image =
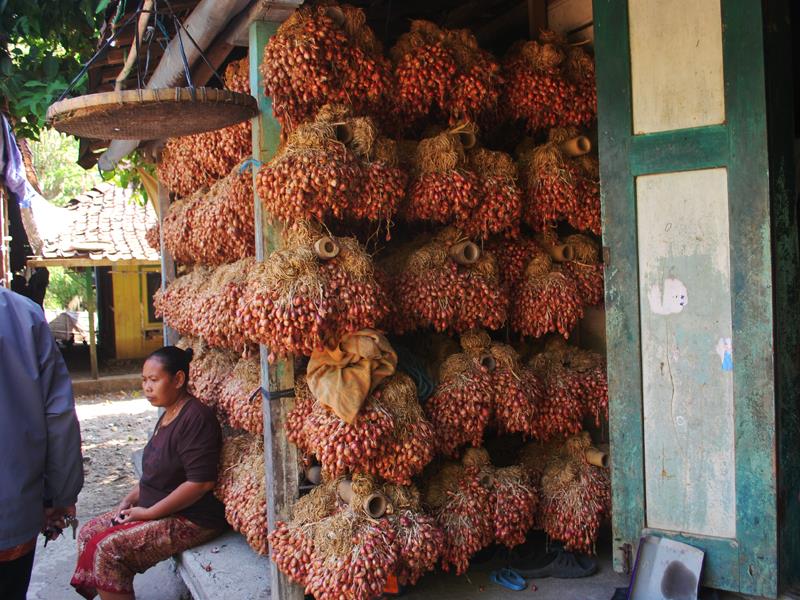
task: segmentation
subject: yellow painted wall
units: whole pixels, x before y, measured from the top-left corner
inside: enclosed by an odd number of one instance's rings
[[[113,306],[115,330],[115,342],[116,358],[121,359],[142,358],[163,345],[163,337],[160,330],[154,330],[146,331],[146,302],[140,267],[136,266],[119,265],[112,268]]]

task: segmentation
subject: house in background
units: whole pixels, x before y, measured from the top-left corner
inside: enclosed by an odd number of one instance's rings
[[[133,200],[130,190],[107,183],[103,183],[70,201],[63,213],[64,221],[56,233],[44,238],[40,255],[29,258],[27,264],[32,267],[47,267],[60,266],[74,269],[89,268],[94,270],[97,294],[98,332],[98,346],[100,354],[108,358],[125,359],[142,358],[162,345],[162,321],[156,318],[153,306],[153,295],[161,286],[160,253],[149,246],[145,238],[146,230],[157,223],[157,217],[151,205],[142,206]]]

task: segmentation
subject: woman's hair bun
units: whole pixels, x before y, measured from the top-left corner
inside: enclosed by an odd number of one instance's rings
[[[186,360],[187,362],[191,362],[193,358],[194,354],[194,352],[193,348],[189,347],[184,350],[184,352],[186,356]]]

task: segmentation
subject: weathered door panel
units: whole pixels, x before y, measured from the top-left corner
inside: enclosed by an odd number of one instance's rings
[[[604,238],[610,257],[606,277],[606,296],[613,480],[615,568],[626,566],[626,545],[635,547],[643,531],[687,542],[706,550],[705,585],[774,597],[778,587],[772,289],[769,179],[761,3],[757,0],[594,0]]]

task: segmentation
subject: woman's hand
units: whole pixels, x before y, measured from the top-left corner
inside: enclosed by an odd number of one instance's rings
[[[123,511],[130,508],[134,506],[134,502],[133,502],[127,497],[120,502],[117,508],[116,515],[117,519],[121,518],[121,515]]]
[[[135,521],[144,521],[151,520],[154,518],[150,510],[142,507],[131,507],[120,510],[117,520],[120,523],[127,523]]]
[[[139,485],[137,484],[122,500],[118,506],[114,520],[117,521],[122,521],[122,511],[134,507],[138,503],[139,495]]]

